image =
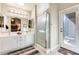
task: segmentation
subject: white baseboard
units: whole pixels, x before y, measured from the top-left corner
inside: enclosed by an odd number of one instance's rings
[[[51,55],[55,54],[55,51],[56,53],[58,49],[59,51],[60,46],[59,44],[57,45],[53,48],[47,50],[47,54],[53,54]]]
[[[34,46],[40,53],[45,55],[47,50],[38,44],[35,44]]]
[[[55,54],[60,47],[60,44],[56,45],[55,47],[50,49],[46,49],[37,44],[36,43],[34,47],[42,54],[48,55],[53,54],[51,55]]]

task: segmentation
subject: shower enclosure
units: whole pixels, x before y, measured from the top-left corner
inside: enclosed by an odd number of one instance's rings
[[[37,26],[36,39],[36,43],[43,47],[44,48],[49,48],[49,13],[45,12],[39,16],[37,16]]]
[[[67,42],[71,44],[75,44],[76,42],[75,38],[76,40],[76,13],[74,12],[67,14],[64,15],[64,25],[63,23],[64,27],[63,25],[64,29],[64,42]]]
[[[60,46],[64,48],[68,49],[77,53],[79,53],[79,9],[78,8],[79,6],[77,5],[78,6],[74,6],[70,8],[60,11],[59,18],[60,16],[59,23],[59,34]]]

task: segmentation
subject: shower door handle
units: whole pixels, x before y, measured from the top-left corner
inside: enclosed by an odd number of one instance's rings
[[[63,32],[63,28],[60,28],[60,32]]]

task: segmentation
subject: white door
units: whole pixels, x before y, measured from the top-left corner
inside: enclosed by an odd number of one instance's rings
[[[59,16],[60,17],[59,22],[59,35],[60,43],[61,47],[68,49],[75,52],[79,53],[79,38],[78,40],[79,36],[79,27],[78,29],[79,25],[78,27],[79,23],[79,12],[78,8],[79,6],[73,6],[73,7],[66,9],[62,11],[60,11]]]
[[[33,45],[34,43],[34,33],[33,32],[29,32],[28,34],[27,32],[27,41],[26,39],[27,43],[25,43],[29,46]]]

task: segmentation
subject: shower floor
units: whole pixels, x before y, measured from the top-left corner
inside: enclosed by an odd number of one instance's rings
[[[64,38],[64,42],[66,42],[70,44],[75,45],[76,40],[74,39],[76,38],[66,37]]]

